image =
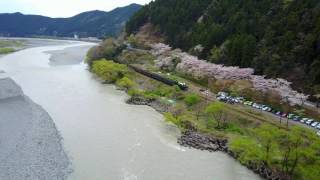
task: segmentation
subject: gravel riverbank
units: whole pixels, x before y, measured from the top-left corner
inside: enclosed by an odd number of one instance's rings
[[[0,164],[0,179],[11,180],[59,180],[65,180],[71,171],[69,159],[62,146],[62,139],[57,130],[53,121],[45,110],[24,95],[21,89],[12,79],[6,78],[0,80]]]
[[[93,45],[86,45],[82,46],[67,48],[63,50],[49,51],[45,53],[47,53],[51,55],[49,64],[53,66],[66,65],[70,65],[79,64],[83,62],[83,58],[87,56],[86,55],[88,51],[92,46]]]

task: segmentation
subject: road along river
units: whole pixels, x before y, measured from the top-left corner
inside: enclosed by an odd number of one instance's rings
[[[149,107],[128,105],[124,102],[128,97],[124,92],[118,91],[111,85],[103,85],[87,70],[87,66],[82,62],[89,47],[94,44],[81,42],[26,49],[0,58],[0,70],[6,71],[0,75],[12,78],[22,89],[27,96],[49,113],[63,139],[62,144],[70,160],[73,171],[67,179],[74,180],[134,180],[138,179],[147,180],[254,180],[261,179],[224,153],[218,152],[212,153],[181,147],[176,143],[179,132],[176,128],[165,123],[161,114]]]

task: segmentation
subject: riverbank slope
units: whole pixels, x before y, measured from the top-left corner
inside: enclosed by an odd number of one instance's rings
[[[1,146],[0,151],[0,179],[22,179],[26,180],[43,179],[51,180],[62,179],[60,180],[66,179],[68,175],[71,171],[70,166],[70,162],[62,146],[62,138],[58,132],[53,121],[45,110],[24,95],[20,87],[10,78],[0,79],[0,142]]]

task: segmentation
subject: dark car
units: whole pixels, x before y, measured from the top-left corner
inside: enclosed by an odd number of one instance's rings
[[[300,121],[301,119],[301,117],[299,116],[294,116],[292,120],[296,121]]]

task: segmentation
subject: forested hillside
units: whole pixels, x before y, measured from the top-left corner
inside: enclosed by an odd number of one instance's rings
[[[118,34],[122,31],[125,24],[128,19],[136,12],[142,7],[137,4],[132,4],[125,7],[117,8],[113,10],[108,12],[100,11],[93,11],[85,12],[69,18],[52,18],[43,16],[35,15],[25,15],[20,13],[8,14],[0,14],[0,36],[16,36],[20,37],[31,36],[54,36],[73,37],[75,33],[81,37],[100,37],[113,36]]]
[[[293,82],[293,87],[305,93],[320,93],[320,0],[187,0],[155,0],[136,13],[127,24],[126,30],[129,34],[137,32],[142,25],[148,22],[154,25],[155,28],[166,36],[168,42],[171,46],[181,48],[209,61],[215,63],[222,63],[228,65],[254,68],[257,74],[264,74],[271,78],[281,77]]]

